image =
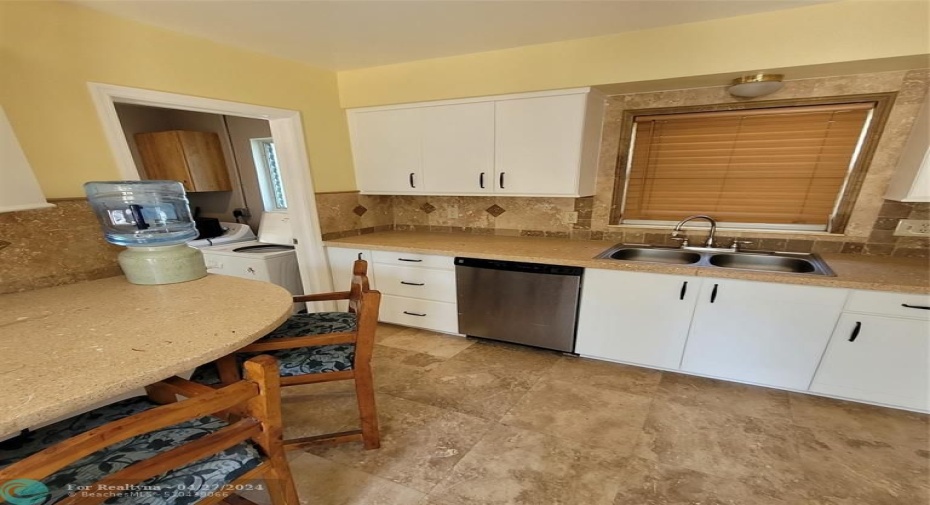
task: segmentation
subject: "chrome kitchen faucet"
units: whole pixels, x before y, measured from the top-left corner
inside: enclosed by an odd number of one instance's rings
[[[684,248],[689,246],[688,238],[680,236],[682,226],[689,221],[696,219],[705,219],[710,223],[711,229],[703,247],[709,248],[713,248],[714,244],[716,228],[717,223],[715,219],[707,215],[693,215],[684,219],[677,223],[671,235],[671,239],[681,241],[680,247]]]

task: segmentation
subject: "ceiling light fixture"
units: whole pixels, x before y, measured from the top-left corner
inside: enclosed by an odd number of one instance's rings
[[[774,93],[783,87],[783,74],[763,74],[746,75],[733,80],[728,90],[731,95],[740,98],[754,98]]]

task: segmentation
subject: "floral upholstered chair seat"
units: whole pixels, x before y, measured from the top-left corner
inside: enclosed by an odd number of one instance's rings
[[[69,490],[79,486],[89,486],[106,476],[185,443],[215,432],[229,424],[215,416],[204,416],[199,418],[124,440],[79,460],[42,480],[50,492],[50,497],[43,504],[54,503],[68,496]],[[170,471],[138,484],[148,489],[160,488],[161,492],[145,492],[140,496],[122,495],[113,497],[103,502],[109,504],[170,505],[194,503],[258,466],[263,460],[253,443],[246,441],[200,460]],[[0,443],[0,469],[67,439],[106,424],[160,406],[145,397],[135,397],[87,412]]]
[[[275,357],[278,361],[279,370],[282,377],[351,370],[354,362],[355,344],[338,344],[284,349],[254,353],[237,353],[237,360],[240,366],[247,359],[258,354],[266,354]],[[356,314],[345,312],[320,312],[294,315],[258,342],[266,342],[274,339],[355,331],[357,322]],[[220,380],[216,365],[211,363],[199,367],[190,380],[209,385],[219,384]]]

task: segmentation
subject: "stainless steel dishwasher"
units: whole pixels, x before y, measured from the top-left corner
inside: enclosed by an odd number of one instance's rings
[[[468,335],[568,352],[574,352],[576,322],[583,268],[575,267],[457,257],[455,263],[459,332]]]

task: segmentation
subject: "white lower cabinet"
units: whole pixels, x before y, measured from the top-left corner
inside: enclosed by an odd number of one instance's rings
[[[379,276],[379,289],[383,295],[380,312],[380,320],[385,322],[428,329],[448,333],[457,333],[458,329],[455,276],[453,258],[448,256],[401,253],[386,251],[374,251],[374,260]]]
[[[833,329],[839,317],[848,292],[842,289],[707,278],[703,282],[681,366],[683,371],[738,381],[798,390],[808,389]]]
[[[810,389],[813,392],[855,400],[859,400],[926,411],[930,410],[930,319],[930,311],[912,307],[928,306],[926,296],[856,291],[851,297],[845,312],[837,325]],[[875,312],[882,311],[885,315],[855,313],[851,310]],[[903,310],[911,311],[903,313],[909,317],[895,317]],[[893,300],[898,303],[885,303]],[[867,300],[875,303],[865,304]]]
[[[633,272],[587,269],[584,277],[576,341],[576,353],[586,356],[662,368],[677,369],[682,356],[701,280],[695,277]]]

